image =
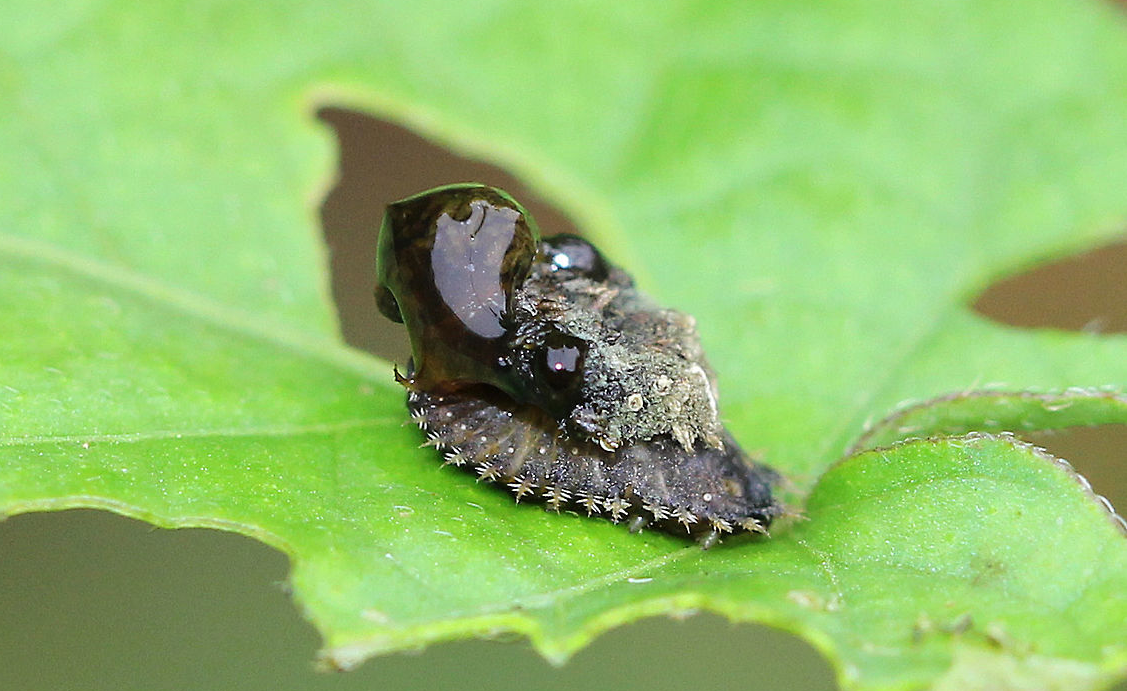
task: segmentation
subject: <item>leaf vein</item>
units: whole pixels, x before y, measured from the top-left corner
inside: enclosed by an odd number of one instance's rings
[[[0,253],[42,263],[63,271],[146,299],[156,304],[186,314],[222,328],[356,374],[385,386],[391,386],[390,365],[369,355],[335,343],[324,337],[291,328],[236,308],[227,306],[138,273],[127,267],[113,265],[69,252],[48,243],[22,238],[6,233],[0,233]]]
[[[336,433],[360,428],[399,423],[391,418],[371,418],[333,422],[296,425],[219,428],[200,430],[161,430],[137,433],[50,435],[11,437],[0,440],[0,447],[16,447],[54,444],[133,443],[164,440],[237,437],[287,437]]]

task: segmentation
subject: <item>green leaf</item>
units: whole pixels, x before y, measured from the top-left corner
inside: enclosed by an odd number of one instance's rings
[[[0,344],[0,514],[81,506],[105,508],[165,526],[211,526],[255,536],[291,555],[295,597],[325,637],[327,662],[348,668],[374,653],[474,634],[521,631],[549,658],[561,660],[601,630],[647,615],[704,608],[793,630],[822,649],[849,688],[953,687],[1026,688],[1034,681],[1090,689],[1127,674],[1126,545],[1116,523],[1067,468],[1005,438],[934,439],[856,455],[829,469],[844,451],[920,434],[1126,422],[1127,337],[1008,329],[975,316],[966,304],[994,278],[1109,238],[1127,219],[1127,44],[1123,16],[1109,5],[1044,0],[1035,2],[617,3],[610,10],[583,3],[338,3],[65,3],[49,13],[21,0],[8,4],[0,31]],[[315,212],[333,166],[330,139],[310,115],[323,104],[349,105],[397,119],[454,148],[508,166],[561,206],[660,299],[695,315],[721,380],[723,410],[737,437],[789,477],[806,516],[766,541],[736,540],[707,553],[666,535],[635,536],[604,522],[517,506],[502,492],[438,465],[409,427],[389,365],[346,349],[335,336]],[[904,410],[862,439],[867,421],[882,419],[904,401],[947,397],[943,402]]]
[[[911,437],[960,434],[972,431],[996,432],[1005,431],[1037,431],[1087,425],[1099,420],[1117,419],[1127,411],[1127,396],[1110,391],[1072,389],[1056,393],[1040,394],[1031,392],[979,391],[961,392],[901,407],[862,434],[851,448],[850,453],[867,448],[886,445]]]

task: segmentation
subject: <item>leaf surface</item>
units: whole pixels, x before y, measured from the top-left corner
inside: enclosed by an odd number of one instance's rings
[[[602,630],[644,615],[703,607],[797,631],[829,655],[848,687],[885,689],[990,677],[1015,687],[1038,674],[1096,687],[1127,671],[1123,577],[1127,548],[1116,522],[1065,467],[1005,438],[929,439],[860,454],[829,468],[846,451],[922,434],[1126,422],[1127,337],[1004,328],[973,315],[967,305],[992,279],[1112,236],[1127,217],[1127,46],[1122,15],[1108,5],[1041,0],[1016,9],[1008,3],[617,3],[612,9],[576,4],[288,3],[133,4],[87,0],[45,14],[33,3],[11,2],[0,38],[0,324],[0,513],[93,505],[170,526],[212,526],[256,536],[291,555],[296,598],[324,635],[329,663],[349,667],[373,653],[477,633],[524,631],[546,655],[560,660]],[[735,540],[706,554],[664,535],[633,536],[605,522],[543,513],[438,465],[409,427],[389,365],[349,350],[336,339],[315,212],[333,166],[330,139],[310,115],[320,104],[355,106],[405,123],[454,148],[508,166],[555,201],[662,301],[695,315],[721,382],[723,411],[737,437],[789,477],[806,516],[768,541]],[[986,389],[1016,394],[957,397],[860,436],[902,402]],[[1101,392],[1061,407],[1073,386]]]

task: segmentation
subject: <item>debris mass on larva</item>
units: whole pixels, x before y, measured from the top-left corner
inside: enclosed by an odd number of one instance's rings
[[[389,204],[379,236],[377,303],[383,315],[407,326],[413,357],[400,381],[406,387],[410,416],[447,463],[509,488],[517,502],[539,502],[554,510],[567,508],[627,523],[634,532],[648,526],[697,539],[707,548],[725,533],[744,530],[763,534],[782,508],[771,496],[779,475],[749,458],[720,422],[715,378],[705,358],[692,316],[660,307],[636,289],[627,273],[607,262],[591,243],[567,234],[542,239],[532,218],[506,193],[482,184],[456,184],[435,189]]]

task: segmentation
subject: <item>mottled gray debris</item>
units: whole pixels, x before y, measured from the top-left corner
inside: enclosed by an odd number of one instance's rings
[[[636,289],[624,271],[612,267],[606,281],[595,281],[583,275],[561,279],[548,262],[534,262],[530,276],[516,292],[515,310],[517,321],[541,320],[558,324],[562,330],[591,343],[586,355],[581,403],[570,413],[570,423],[610,450],[660,435],[671,435],[687,452],[702,443],[716,449],[722,445],[723,429],[718,417],[716,380],[704,356],[693,318],[677,311],[660,308]]]

